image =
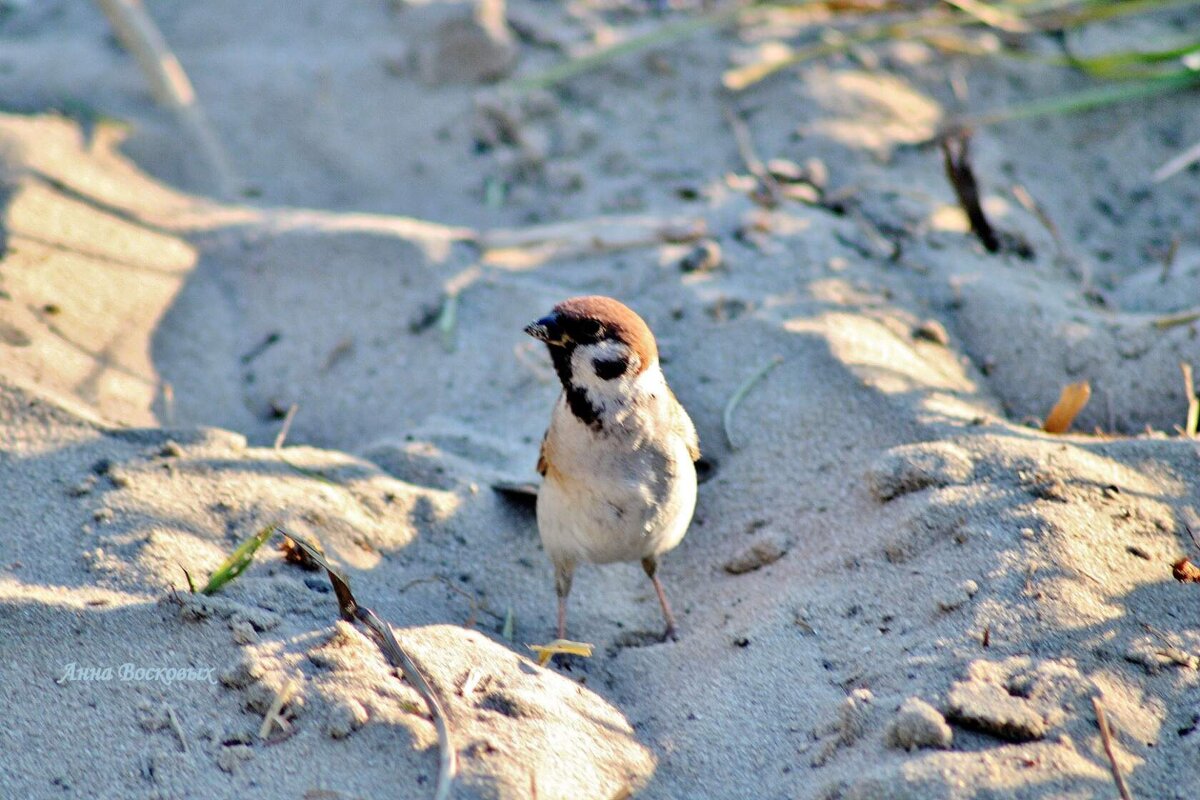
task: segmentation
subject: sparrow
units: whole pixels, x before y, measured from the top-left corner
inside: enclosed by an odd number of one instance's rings
[[[577,564],[639,561],[655,589],[666,625],[664,639],[676,639],[676,623],[658,573],[658,557],[680,544],[691,522],[697,496],[696,462],[700,456],[696,427],[669,387],[660,366],[655,338],[642,318],[618,301],[604,296],[584,296],[563,300],[547,315],[526,326],[523,332],[545,343],[562,388],[541,445],[537,469],[544,479],[537,495],[537,523],[542,544],[553,565],[558,606],[558,638],[566,638],[567,601]]]

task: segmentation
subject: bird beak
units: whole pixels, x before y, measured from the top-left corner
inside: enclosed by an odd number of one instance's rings
[[[524,333],[538,340],[551,344],[561,341],[562,333],[555,314],[550,314],[524,327]]]

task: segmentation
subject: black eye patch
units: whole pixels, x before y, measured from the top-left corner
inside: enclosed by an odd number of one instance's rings
[[[592,364],[595,372],[598,377],[605,380],[611,380],[619,377],[625,373],[629,365],[627,360],[623,358],[611,359],[602,359],[598,358],[593,360]]]
[[[579,344],[589,344],[597,342],[602,338],[603,327],[598,321],[587,319],[571,320],[565,329],[571,340]]]

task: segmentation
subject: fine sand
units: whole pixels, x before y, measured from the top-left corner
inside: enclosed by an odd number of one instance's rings
[[[153,105],[135,61],[116,46],[97,7],[79,0],[0,3],[0,533],[0,795],[7,797],[372,798],[433,796],[438,740],[420,695],[391,671],[373,640],[338,617],[329,583],[266,544],[247,571],[212,597],[191,593],[243,539],[273,522],[320,541],[363,603],[389,622],[446,704],[460,761],[455,798],[1110,798],[1117,795],[1092,700],[1097,697],[1110,723],[1115,760],[1136,798],[1194,798],[1200,785],[1200,586],[1173,580],[1172,565],[1185,555],[1200,563],[1200,446],[1179,434],[1188,413],[1180,362],[1200,368],[1200,322],[1155,323],[1200,307],[1200,182],[1194,169],[1155,186],[1148,176],[1195,138],[1195,93],[1083,115],[985,128],[973,140],[973,160],[991,219],[1030,252],[989,255],[967,231],[932,138],[947,117],[1085,85],[1078,76],[1046,67],[952,59],[917,43],[899,43],[794,68],[728,101],[717,91],[722,71],[750,56],[763,32],[706,30],[518,99],[475,84],[430,85],[421,77],[418,12],[398,2],[146,2],[190,77],[239,181],[237,197],[218,197],[209,167],[171,115]],[[706,476],[689,536],[662,564],[682,638],[662,645],[655,593],[636,564],[581,569],[571,599],[570,635],[596,650],[540,669],[527,646],[552,639],[555,594],[529,502],[493,486],[529,482],[557,385],[544,353],[520,329],[559,300],[580,293],[605,293],[631,304],[657,332],[665,373],[699,428]],[[532,74],[615,30],[646,31],[671,19],[641,3],[511,1],[519,74]],[[761,206],[723,107],[736,108],[761,159],[787,159],[808,172],[775,209]],[[1078,47],[1116,46],[1198,24],[1187,10],[1133,26],[1096,29]],[[1065,436],[1039,430],[1064,385],[1087,380],[1093,397]],[[288,728],[258,737],[265,713],[286,689]],[[298,408],[282,449],[272,447],[291,406]],[[761,374],[723,423],[731,396]]]

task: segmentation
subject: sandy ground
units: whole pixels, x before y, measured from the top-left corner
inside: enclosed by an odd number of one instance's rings
[[[434,731],[415,691],[391,675],[375,645],[337,617],[328,583],[266,547],[245,574],[213,598],[188,594],[183,569],[202,580],[244,538],[273,521],[320,539],[364,602],[389,621],[447,702],[463,767],[456,798],[1095,798],[1116,796],[1091,699],[1108,711],[1118,763],[1136,798],[1192,798],[1200,781],[1200,588],[1171,579],[1173,561],[1200,557],[1200,448],[1177,433],[1187,413],[1179,362],[1200,363],[1197,322],[1156,328],[1155,319],[1200,306],[1197,171],[1151,186],[1148,175],[1187,144],[1195,94],[1087,115],[985,129],[973,143],[986,205],[1001,229],[1030,243],[1031,256],[987,254],[966,232],[930,137],[946,116],[1084,84],[1051,68],[954,60],[912,42],[805,65],[733,100],[763,158],[822,161],[824,202],[758,207],[716,89],[722,71],[758,47],[763,30],[701,33],[515,101],[476,86],[427,86],[415,66],[416,12],[388,2],[146,3],[189,73],[244,186],[241,199],[216,199],[210,174],[88,2],[0,2],[0,639],[0,793],[17,797],[428,797],[438,767]],[[606,293],[634,305],[657,333],[668,379],[697,423],[709,467],[691,533],[663,568],[683,629],[678,644],[652,643],[658,604],[636,564],[581,571],[572,598],[572,636],[596,644],[594,657],[538,669],[525,645],[551,638],[554,591],[529,507],[493,491],[496,481],[529,481],[556,385],[545,358],[520,328],[565,295]],[[517,2],[508,11],[520,31],[518,73],[533,73],[600,35],[663,24],[644,4]],[[1095,390],[1072,435],[1049,436],[1038,425],[1064,384],[1083,379]],[[1085,48],[1194,28],[1197,17],[1181,11],[1130,29],[1113,26],[1076,43]],[[714,270],[681,270],[695,244],[663,241],[701,225],[723,256]],[[293,729],[278,742],[257,738],[264,711],[291,682]],[[774,357],[783,359],[740,403],[727,441],[721,412],[738,387]],[[291,404],[299,407],[284,450],[270,447]],[[173,682],[121,666],[193,670]],[[437,322],[448,291],[458,297],[452,329]],[[1019,202],[1020,186],[1044,209],[1054,231]]]

